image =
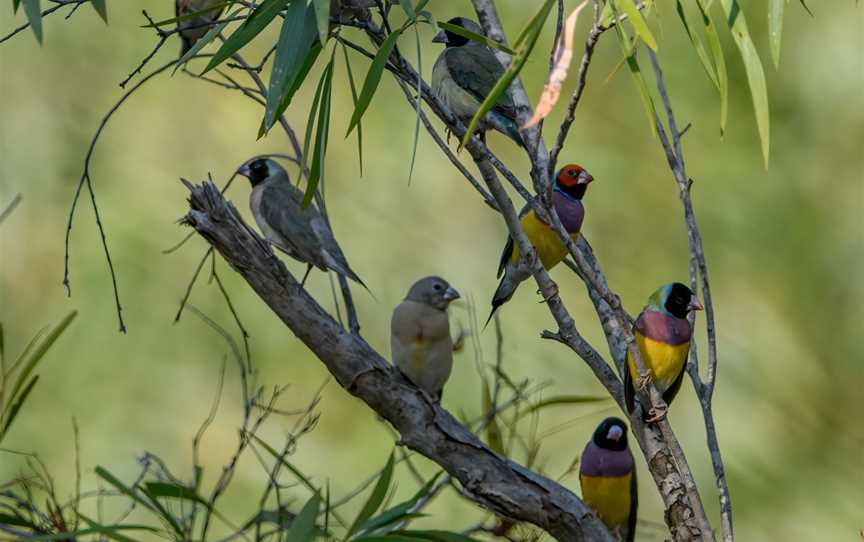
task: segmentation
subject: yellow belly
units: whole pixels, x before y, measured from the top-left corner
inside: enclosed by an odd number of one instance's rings
[[[594,510],[603,522],[610,527],[626,524],[630,515],[631,497],[631,474],[618,477],[599,477],[580,475],[580,480],[583,501]]]
[[[568,253],[566,246],[552,229],[538,219],[532,209],[520,221],[527,236],[536,249],[539,257],[545,269],[549,270],[562,261]],[[514,248],[510,261],[514,264],[518,263],[520,256],[520,252],[517,244]],[[579,238],[579,232],[571,234],[571,238],[575,241]]]
[[[679,345],[671,345],[644,337],[641,333],[636,332],[635,336],[643,361],[652,374],[655,386],[661,394],[669,388],[678,376],[686,362],[689,350],[689,341]],[[633,382],[637,382],[639,378],[632,356],[628,351],[627,360]]]

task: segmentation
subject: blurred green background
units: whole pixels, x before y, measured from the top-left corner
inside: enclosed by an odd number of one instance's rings
[[[72,415],[80,424],[84,488],[95,488],[97,464],[130,481],[145,450],[161,455],[177,471],[189,475],[192,437],[209,410],[226,344],[189,312],[175,325],[173,316],[205,244],[198,237],[172,256],[161,253],[188,232],[175,223],[186,211],[186,191],[177,178],[225,180],[251,154],[288,151],[281,131],[255,141],[262,111],[244,96],[180,75],[155,78],[130,99],[112,120],[97,147],[91,171],[116,268],[128,334],[118,334],[110,281],[89,202],[83,197],[71,237],[71,299],[62,288],[65,221],[89,140],[103,115],[122,93],[117,85],[156,42],[140,15],[141,2],[110,4],[108,27],[86,6],[67,21],[56,14],[45,20],[45,44],[40,49],[29,30],[0,46],[2,137],[0,207],[20,191],[24,201],[0,229],[0,310],[8,352],[16,356],[40,327],[77,308],[81,314],[43,362],[40,381],[3,446],[40,453],[55,476],[60,495],[73,493]],[[683,144],[712,278],[719,333],[720,366],[714,409],[733,499],[736,531],[741,540],[856,540],[864,522],[864,429],[861,421],[864,168],[864,44],[861,5],[845,1],[813,4],[813,19],[794,1],[787,8],[780,71],[771,66],[763,1],[744,6],[768,79],[772,117],[771,168],[763,166],[745,75],[727,31],[723,35],[730,71],[730,115],[726,137],[718,135],[719,103],[669,2],[659,2],[660,16],[651,17],[679,123],[693,123]],[[356,292],[363,336],[386,355],[390,312],[416,277],[441,273],[484,313],[496,285],[495,272],[506,229],[422,131],[412,184],[407,184],[415,115],[387,74],[364,120],[365,172],[359,177],[355,138],[342,139],[353,106],[340,58],[335,83],[327,188],[334,228],[352,265],[376,295]],[[616,67],[621,53],[612,33],[601,38],[581,106],[561,159],[582,163],[598,179],[587,196],[586,232],[614,290],[634,315],[658,284],[687,278],[687,241],[677,191],[658,142],[653,139],[630,76]],[[331,381],[324,391],[319,425],[291,459],[339,497],[382,466],[394,442],[391,434],[363,405]],[[537,338],[555,323],[527,284],[501,312],[505,339],[505,367],[514,377],[555,382],[544,394],[603,392],[583,363],[562,346]],[[238,311],[251,333],[253,360],[267,386],[291,383],[284,407],[304,406],[327,375],[323,367],[242,282],[220,263]],[[539,431],[550,430],[538,459],[542,472],[557,478],[581,450],[598,421],[615,409],[598,405],[545,411]],[[714,518],[718,503],[700,413],[691,387],[687,385],[669,414]],[[230,364],[221,409],[202,444],[206,480],[213,481],[235,446],[240,415],[237,374]],[[481,411],[480,383],[470,347],[459,358],[444,397],[445,408],[473,416]],[[580,281],[562,266],[552,272],[581,331],[605,354],[603,337]],[[250,453],[222,507],[239,522],[258,498],[267,476]],[[435,500],[427,523],[454,530],[483,516],[480,509],[449,492]],[[190,301],[230,330],[235,328],[215,286],[199,281]],[[522,76],[532,97],[539,96],[551,44],[550,26]],[[662,524],[662,505],[640,457],[640,519]],[[499,2],[507,31],[514,36],[532,9],[528,2]],[[527,161],[509,141],[492,134],[489,143],[525,179]],[[308,83],[287,113],[301,137],[314,85]],[[469,13],[470,3],[436,0],[430,6],[439,19]],[[314,271],[307,286],[323,304],[332,308],[328,278]],[[437,49],[428,28],[422,31],[424,72],[428,78]],[[20,473],[23,461],[6,454],[0,457],[0,481]],[[234,186],[228,194],[247,217],[248,183]],[[143,3],[156,20],[173,16],[170,1]],[[150,66],[167,62],[180,49],[175,37]],[[494,333],[480,336],[486,362],[494,358]],[[22,22],[8,6],[3,7],[3,32]],[[399,494],[413,493],[417,484],[400,470]],[[649,525],[640,529],[640,539],[661,539],[664,530]],[[278,443],[289,423],[271,425],[265,437]],[[259,58],[266,46],[257,42],[247,50],[247,59]],[[354,58],[355,77],[363,77],[369,61]],[[465,307],[453,309],[451,320],[468,324]],[[545,123],[551,140],[562,107]],[[413,36],[405,37],[404,51],[413,59]],[[576,41],[587,31],[588,17],[582,17]],[[578,493],[578,476],[562,480]],[[434,466],[419,458],[426,474]]]

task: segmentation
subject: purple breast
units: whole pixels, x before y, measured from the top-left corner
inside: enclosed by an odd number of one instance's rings
[[[691,335],[691,327],[688,321],[685,319],[678,318],[652,310],[646,310],[641,313],[636,322],[635,327],[644,337],[671,345],[679,345],[689,342]]]
[[[592,440],[586,446],[580,459],[580,474],[588,476],[623,476],[633,471],[634,465],[634,459],[629,449],[618,451],[601,449]]]
[[[556,191],[553,194],[553,200],[557,214],[561,220],[564,227],[571,234],[579,232],[584,218],[584,208],[581,202],[570,198]]]

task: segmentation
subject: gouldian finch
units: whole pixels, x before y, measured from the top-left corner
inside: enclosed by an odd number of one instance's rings
[[[414,283],[403,300],[394,310],[391,321],[391,352],[393,362],[409,380],[425,391],[434,399],[440,401],[444,385],[451,374],[454,347],[450,333],[449,319],[447,310],[451,302],[460,297],[458,292],[443,279],[435,275],[421,279]]]
[[[220,4],[224,4],[224,0],[175,0],[175,16],[180,17],[200,12],[198,16],[178,22],[179,33],[182,41],[181,56],[185,54],[192,46],[213,27],[209,24],[219,19],[224,7],[214,7]]]
[[[491,49],[482,44],[447,30],[441,30],[434,38],[432,42],[445,44],[445,48],[434,64],[432,76],[432,88],[434,93],[451,111],[467,127],[481,104],[504,73],[504,69]],[[477,127],[481,140],[486,130],[493,129],[507,136],[520,146],[524,146],[516,120],[517,110],[510,90],[508,88],[499,98],[496,104],[481,120]],[[483,29],[474,21],[461,17],[448,20],[449,24],[455,25],[480,35],[484,35]]]
[[[621,419],[614,417],[608,417],[600,423],[584,450],[580,459],[580,481],[583,501],[595,511],[599,517],[620,540],[632,542],[635,538],[638,498],[636,474],[634,460],[627,441],[627,427]]]
[[[313,202],[303,209],[301,205],[304,193],[291,183],[287,173],[281,165],[269,158],[258,158],[242,166],[237,172],[249,179],[253,188],[250,197],[250,209],[262,233],[269,242],[295,259],[309,265],[304,280],[313,266],[325,271],[332,270],[366,287],[360,278],[351,269],[329,226]]]
[[[703,309],[695,295],[686,285],[677,282],[664,285],[653,293],[635,323],[633,331],[644,364],[651,374],[655,386],[661,394],[666,404],[670,404],[680,389],[684,373],[689,350],[692,332],[687,316],[690,311]],[[628,368],[625,372],[625,399],[628,412],[633,412],[635,396],[634,381],[640,381],[632,355],[628,351],[627,360]]]
[[[559,170],[555,178],[553,188],[553,202],[557,213],[563,225],[573,240],[577,239],[583,222],[585,211],[581,200],[586,192],[588,184],[593,181],[593,177],[579,165],[569,164]],[[520,212],[521,224],[528,238],[536,249],[543,266],[548,270],[562,261],[568,253],[566,246],[550,226],[537,215],[529,204]],[[502,278],[492,300],[492,308],[489,319],[501,305],[510,300],[520,283],[529,278],[532,274],[529,265],[521,259],[519,247],[515,245],[512,237],[508,237],[499,265],[497,276]]]

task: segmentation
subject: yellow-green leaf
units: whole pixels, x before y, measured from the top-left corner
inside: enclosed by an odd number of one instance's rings
[[[290,0],[265,0],[259,4],[255,10],[223,44],[210,61],[202,74],[209,71],[217,66],[251,41],[274,19]]]
[[[716,71],[700,38],[696,32],[690,26],[686,12],[680,0],[676,0],[676,10],[694,49],[706,73],[713,84],[719,91],[719,83],[717,79]]]
[[[91,4],[97,13],[103,20],[106,24],[108,22],[107,17],[107,9],[106,0],[91,0]]]
[[[376,91],[390,54],[402,32],[401,29],[393,32],[385,39],[381,46],[372,63],[368,72],[353,114],[352,115],[346,135],[346,138],[358,123],[367,109]]]
[[[744,14],[737,0],[721,0],[725,15],[734,39],[743,60],[752,97],[765,167],[768,168],[770,151],[770,116],[766,82],[762,64],[750,35]]]
[[[720,111],[720,126],[721,138],[725,131],[728,113],[728,78],[725,61],[724,53],[716,27],[708,12],[708,10],[701,0],[696,0],[696,4],[700,11],[709,48],[716,71],[721,104]]]
[[[326,43],[329,35],[329,30],[330,6],[331,0],[311,0],[315,11],[318,32],[321,43]]]
[[[614,0],[627,15],[633,27],[637,34],[652,50],[656,51],[658,47],[656,41],[647,24],[647,22],[639,9],[638,9],[633,0]]]
[[[784,10],[787,0],[769,0],[768,20],[770,41],[772,57],[775,68],[779,68],[783,22]]]
[[[615,24],[615,30],[628,68],[639,92],[642,103],[648,119],[650,129],[655,136],[657,132],[656,122],[657,116],[655,107],[649,89],[636,58],[636,53],[635,44],[625,32],[621,24]],[[612,2],[615,20],[618,21],[620,15]]]
[[[442,29],[480,43],[488,47],[502,51],[510,55],[515,55],[515,51],[484,35],[472,32],[460,26],[444,22],[438,22],[437,26]]]

